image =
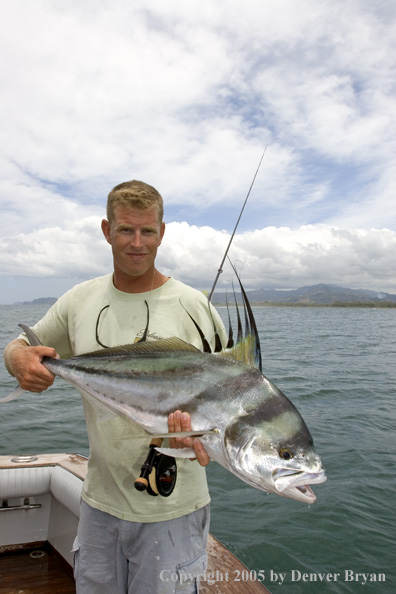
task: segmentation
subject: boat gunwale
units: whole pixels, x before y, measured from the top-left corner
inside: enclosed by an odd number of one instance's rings
[[[56,454],[34,454],[32,461],[15,461],[18,457],[18,455],[14,456],[4,455],[0,455],[0,469],[24,468],[54,466],[59,466],[70,472],[82,480],[85,479],[87,472],[87,457],[76,453],[64,453]],[[22,458],[26,458],[24,455]]]

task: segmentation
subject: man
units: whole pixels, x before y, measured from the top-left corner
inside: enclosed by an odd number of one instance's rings
[[[133,486],[147,453],[147,441],[135,438],[145,431],[130,420],[110,413],[107,408],[84,397],[83,401],[90,446],[87,478],[84,482],[79,527],[75,545],[75,574],[78,594],[147,594],[179,592],[197,593],[197,580],[190,578],[205,570],[206,558],[205,549],[209,526],[209,496],[204,467],[210,460],[201,443],[197,439],[170,439],[171,448],[193,445],[197,459],[178,461],[178,476],[175,489],[170,497],[152,497],[145,492],[137,492]],[[30,347],[24,334],[11,342],[5,350],[5,362],[9,372],[17,378],[21,388],[40,393],[53,383],[54,377],[41,363],[44,356],[65,358],[99,349],[134,342],[143,336],[147,321],[147,306],[149,311],[148,340],[176,336],[200,348],[201,342],[195,327],[186,312],[190,313],[214,346],[213,319],[225,343],[225,331],[218,314],[212,309],[210,314],[207,299],[199,292],[159,272],[155,266],[155,258],[165,232],[162,197],[154,188],[142,182],[132,181],[117,185],[108,195],[107,218],[102,221],[102,232],[112,248],[114,267],[113,274],[91,280],[76,286],[62,296],[33,329],[45,346]],[[187,412],[176,411],[169,416],[169,432],[191,429],[191,422]]]

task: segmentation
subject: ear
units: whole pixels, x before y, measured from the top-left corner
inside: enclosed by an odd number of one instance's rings
[[[160,242],[159,246],[161,244],[165,231],[165,223],[163,222],[161,223],[160,232]]]
[[[105,219],[103,219],[101,224],[101,228],[105,238],[108,243],[110,244],[113,242],[111,242],[110,223]]]

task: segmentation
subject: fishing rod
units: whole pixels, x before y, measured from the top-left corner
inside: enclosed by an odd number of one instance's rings
[[[229,250],[245,207],[249,197],[256,178],[259,170],[267,148],[267,145],[264,150],[255,173],[241,210],[229,242],[225,252],[219,268],[212,288],[208,297],[209,302],[211,301],[216,285],[221,273],[223,272],[223,266]]]

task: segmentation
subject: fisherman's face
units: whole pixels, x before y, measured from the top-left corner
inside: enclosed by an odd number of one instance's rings
[[[102,229],[106,239],[112,247],[115,276],[120,278],[135,277],[151,276],[154,272],[154,264],[158,248],[161,243],[165,229],[165,223],[159,221],[158,206],[153,206],[147,209],[141,210],[118,205],[114,211],[114,217],[111,224],[106,220],[102,220]]]

